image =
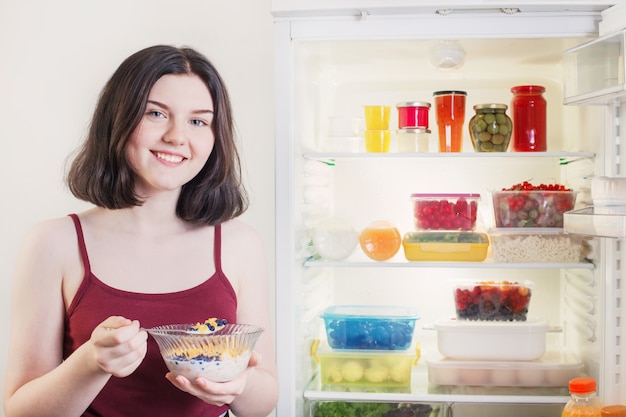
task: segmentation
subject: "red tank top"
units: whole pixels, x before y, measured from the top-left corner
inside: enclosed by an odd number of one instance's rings
[[[137,320],[146,328],[164,324],[201,322],[210,317],[225,318],[228,322],[235,323],[237,302],[236,294],[221,268],[221,226],[215,226],[214,253],[215,273],[208,279],[196,287],[173,293],[148,294],[129,292],[113,288],[98,279],[91,271],[80,220],[77,215],[71,213],[76,229],[79,248],[85,272],[82,282],[66,313],[64,336],[64,359],[89,339],[94,328],[109,316],[118,315]],[[153,338],[149,336],[147,354],[139,367],[130,376],[123,378],[112,377],[85,412],[82,417],[169,417],[173,416],[188,417],[218,417],[228,410],[227,406],[220,407],[212,406],[178,389],[164,378],[168,371]]]

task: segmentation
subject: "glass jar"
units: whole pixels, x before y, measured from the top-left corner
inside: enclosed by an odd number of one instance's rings
[[[545,90],[544,86],[530,85],[511,87],[513,95],[511,106],[513,127],[512,142],[512,150],[518,152],[528,152],[530,151],[543,152],[547,151],[546,127],[546,111],[547,103],[543,96]]]
[[[429,152],[429,140],[431,131],[427,129],[399,129],[397,132],[398,148],[398,152],[403,153],[413,153],[417,152],[422,153]]]
[[[398,129],[429,129],[429,111],[432,103],[424,102],[415,101],[413,102],[403,102],[396,105],[398,116]]]
[[[566,404],[562,412],[562,417],[601,417],[601,410],[603,405],[596,393],[596,381],[592,378],[582,377],[584,378],[575,378],[569,381],[569,389],[571,397]]]
[[[436,112],[436,118],[439,141],[439,152],[461,152],[463,139],[463,126],[465,122],[465,110],[467,93],[464,91],[446,90],[444,91],[437,91],[433,93]]]
[[[512,129],[512,122],[508,115],[505,113],[508,107],[506,104],[492,103],[487,104],[478,104],[473,106],[474,110],[476,114],[470,119],[468,126],[470,135],[475,151],[480,152],[502,152],[507,151],[511,137]]]

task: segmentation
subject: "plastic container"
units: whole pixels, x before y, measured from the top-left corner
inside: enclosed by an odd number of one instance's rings
[[[403,351],[342,350],[344,351],[326,349],[325,345],[314,343],[311,350],[311,354],[320,367],[321,384],[328,385],[366,386],[379,387],[405,387],[410,386],[413,366],[417,365],[420,355],[419,349]]]
[[[480,198],[480,194],[421,194],[418,193],[410,195],[413,203],[414,226],[416,230],[463,230],[470,231],[475,230],[477,217],[477,209]]]
[[[363,395],[363,389],[356,388],[352,390],[350,387],[342,387],[342,392],[348,392],[352,391],[361,393],[359,400],[347,401],[338,399],[339,395],[334,396],[330,395],[327,397],[334,398],[324,400],[307,398],[304,402],[307,417],[344,417],[349,416],[358,417],[409,416],[432,417],[445,417],[448,413],[447,408],[443,404],[435,402],[430,404],[423,401],[415,402],[411,399],[407,399],[406,402],[395,402],[397,399],[385,399],[382,401],[367,394]],[[402,393],[410,393],[411,389],[407,387],[403,388],[382,388],[368,387],[367,392]],[[454,404],[457,409],[459,404]]]
[[[491,229],[489,233],[491,240],[493,262],[504,263],[583,263],[592,250],[588,242],[589,237],[565,233],[562,228],[540,228],[499,228]]]
[[[502,281],[498,282],[488,281],[479,282],[473,281],[454,281],[452,286],[457,320],[490,321],[526,321],[534,285],[533,281],[516,282]]]
[[[402,242],[406,259],[410,261],[454,261],[477,262],[483,261],[486,258],[489,245],[489,240],[487,235],[483,233],[465,232],[409,232],[404,235]]]
[[[385,153],[389,152],[390,148],[391,140],[391,130],[365,130],[364,133],[365,148],[366,152],[377,153]]]
[[[592,378],[575,378],[569,381],[569,389],[571,397],[566,404],[562,413],[562,417],[600,417],[603,405],[596,393],[596,381]]]
[[[553,351],[545,353],[540,359],[532,361],[468,361],[458,360],[437,356],[426,359],[428,374],[428,379],[431,384],[449,386],[492,386],[515,387],[567,387],[570,379],[580,376],[584,367],[582,363],[558,352]]]
[[[395,306],[349,305],[336,305],[326,308],[320,316],[324,321],[328,344],[334,349],[400,350],[409,349],[414,336],[415,323],[419,318],[417,311],[409,307]]]
[[[532,191],[517,190],[513,191],[492,191],[492,197],[496,227],[550,227],[563,228],[563,214],[567,211],[573,210],[576,202],[577,191],[554,191],[540,190]]]
[[[591,180],[591,195],[594,207],[626,207],[626,177],[613,177],[599,176],[601,177],[596,177]]]
[[[508,361],[527,361],[539,359],[546,351],[546,334],[550,331],[556,331],[548,326],[547,322],[537,319],[529,319],[524,322],[471,321],[465,320],[447,319],[436,322],[433,327],[437,332],[437,346],[440,353],[449,358],[463,360]]]
[[[401,102],[396,105],[398,116],[398,129],[429,129],[429,111],[432,104],[428,102],[416,101],[410,102]]]
[[[489,104],[478,104],[473,106],[475,114],[470,120],[468,124],[469,132],[475,152],[504,152],[508,149],[512,132],[512,122],[508,115],[505,113],[508,107],[506,104],[491,103]]]
[[[336,136],[327,138],[324,150],[328,152],[345,153],[355,153],[362,152],[362,148],[364,147],[364,143],[363,139],[359,136]]]
[[[425,153],[429,151],[429,142],[431,131],[427,129],[399,129],[396,134],[398,142],[398,152],[403,153],[414,153],[416,152]]]
[[[365,105],[364,108],[364,113],[366,129],[371,130],[388,130],[390,121],[391,106],[381,105]]]
[[[511,88],[513,95],[511,106],[513,127],[512,142],[512,150],[516,152],[544,152],[547,150],[546,121],[546,111],[547,105],[543,95],[546,89],[542,86],[532,85],[524,85]]]

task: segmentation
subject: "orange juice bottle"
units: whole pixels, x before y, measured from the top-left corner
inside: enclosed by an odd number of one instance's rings
[[[604,417],[626,417],[626,405],[610,405],[608,406],[604,406],[601,410],[601,416]]]
[[[562,417],[601,417],[601,410],[603,405],[596,393],[596,381],[592,378],[575,378],[569,381],[569,389],[571,396],[570,400],[566,404],[562,412]]]

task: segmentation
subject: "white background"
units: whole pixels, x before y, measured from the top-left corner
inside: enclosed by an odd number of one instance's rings
[[[3,155],[0,167],[0,386],[4,388],[9,320],[9,295],[17,252],[24,235],[34,223],[47,218],[61,216],[84,209],[86,205],[74,199],[64,186],[63,180],[66,158],[82,141],[100,90],[108,78],[125,57],[142,48],[155,44],[189,45],[206,54],[222,74],[231,94],[243,162],[245,179],[251,199],[251,207],[243,218],[260,232],[266,246],[271,278],[274,270],[274,92],[273,21],[270,11],[270,0],[187,0],[177,1],[155,0],[110,0],[103,2],[76,0],[0,0],[0,148]],[[36,343],[36,329],[33,329],[33,343]]]

